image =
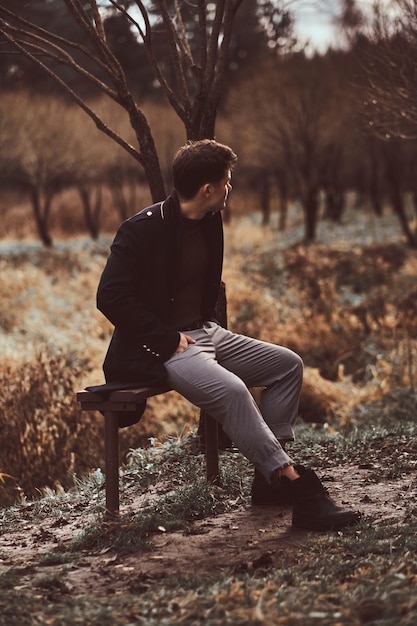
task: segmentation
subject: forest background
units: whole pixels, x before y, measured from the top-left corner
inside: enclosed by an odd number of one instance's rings
[[[0,624],[226,624],[416,624],[416,504],[417,267],[416,86],[417,9],[415,1],[399,0],[383,10],[377,5],[365,15],[352,0],[337,4],[338,45],[318,54],[297,41],[291,4],[265,0],[204,3],[54,0],[23,2],[0,0],[0,523]],[[75,400],[76,390],[102,380],[101,364],[113,329],[95,308],[95,290],[118,223],[171,190],[169,164],[176,148],[186,140],[209,136],[231,144],[239,156],[225,222],[228,323],[234,330],[288,346],[302,355],[306,367],[294,453],[301,462],[316,467],[340,501],[362,509],[363,523],[348,532],[311,538],[291,533],[290,511],[259,511],[249,505],[252,470],[240,454],[221,455],[221,487],[204,483],[204,458],[196,449],[197,410],[173,392],[151,400],[140,424],[120,431],[122,515],[118,524],[104,522],[103,427],[101,415],[82,414]]]

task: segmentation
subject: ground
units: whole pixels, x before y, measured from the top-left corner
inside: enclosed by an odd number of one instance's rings
[[[218,574],[222,572],[249,573],[260,567],[279,567],[282,561],[289,567],[296,552],[293,547],[303,542],[310,533],[291,528],[291,510],[272,507],[251,507],[249,500],[232,512],[191,522],[182,531],[168,532],[161,528],[160,532],[151,536],[151,550],[121,555],[107,548],[99,553],[86,551],[73,562],[58,563],[47,556],[68,545],[87,521],[82,507],[73,511],[70,519],[50,515],[35,524],[32,520],[31,505],[22,506],[20,521],[0,536],[0,574],[13,570],[20,571],[17,589],[30,588],[35,577],[58,575],[66,589],[73,594],[121,593],[133,581],[146,586],[146,581],[177,574],[195,573],[197,567],[199,576]],[[404,478],[373,482],[374,469],[365,465],[343,465],[320,476],[337,503],[356,508],[368,519],[378,523],[389,518],[395,525],[400,519],[409,499],[413,497],[410,484]],[[141,502],[129,501],[129,511]]]
[[[314,467],[337,502],[361,511],[364,522],[344,533],[312,533],[291,529],[291,509],[251,507],[249,493],[252,468],[238,465],[229,457],[220,459],[223,476],[232,477],[221,493],[213,491],[214,506],[205,506],[203,455],[189,455],[187,447],[175,445],[176,430],[168,447],[137,448],[133,465],[123,469],[124,485],[121,494],[121,519],[118,523],[101,521],[105,490],[102,483],[77,492],[80,473],[69,491],[22,503],[11,512],[0,508],[0,625],[109,626],[126,624],[144,626],[180,623],[189,626],[243,625],[332,626],[384,625],[413,626],[417,623],[417,505],[417,485],[415,296],[416,254],[411,249],[401,270],[395,266],[403,244],[370,254],[362,244],[398,242],[398,228],[364,223],[357,216],[338,226],[324,224],[321,242],[330,244],[328,255],[321,246],[296,250],[290,260],[295,269],[284,286],[274,233],[235,222],[229,232],[229,257],[225,281],[234,287],[228,298],[232,326],[248,334],[263,333],[278,344],[283,336],[295,342],[307,338],[299,353],[310,355],[304,378],[302,416],[308,422],[313,408],[322,418],[307,426],[300,420],[292,454],[296,461]],[[137,511],[144,521],[146,502],[159,506],[168,489],[174,489],[185,520],[195,513],[201,518],[182,522],[172,532],[164,507],[147,539],[149,549],[124,544],[125,550],[115,549],[114,536],[132,537]],[[177,401],[164,408],[158,404],[147,418],[153,424],[148,433],[158,438],[152,427],[158,422],[166,429],[186,413]],[[323,377],[314,358],[324,348],[333,347],[336,357],[348,355],[331,380]],[[318,286],[318,313],[301,322],[298,295]],[[63,336],[82,353],[103,353],[106,335],[102,332],[93,347],[80,344],[78,337],[59,330],[52,340]],[[39,309],[39,301],[48,284],[61,284],[42,270],[36,299],[31,284],[17,285]],[[71,313],[60,317],[78,329],[78,312],[85,309],[86,294],[69,288],[65,280],[64,291],[78,294]],[[74,548],[74,539],[91,526],[105,541]],[[369,326],[363,344],[352,344],[352,334],[362,322]],[[350,260],[360,279],[346,287],[344,274]],[[77,286],[85,283],[90,296],[97,282],[94,269],[90,282],[75,275]],[[26,415],[18,404],[13,414],[7,406],[8,424]],[[8,446],[14,455],[20,444],[11,445],[10,440],[2,445],[3,457]],[[301,235],[295,232],[281,244],[285,249]],[[15,285],[17,272],[12,259],[9,283]],[[401,326],[407,301],[410,327]],[[343,288],[340,298],[332,287],[340,281]],[[178,495],[184,486],[191,489],[182,500]],[[290,283],[298,277],[309,279],[306,284]],[[357,317],[369,302],[368,317]],[[19,276],[34,269],[31,260]],[[25,319],[39,319],[24,309]],[[41,462],[46,465],[45,446],[41,450]],[[95,325],[94,314],[85,312]],[[248,279],[258,273],[257,283]],[[20,320],[11,320],[19,330]],[[390,258],[395,265],[385,268]],[[249,234],[254,243],[247,247]],[[150,488],[142,483],[149,477]],[[387,283],[376,282],[382,276]]]

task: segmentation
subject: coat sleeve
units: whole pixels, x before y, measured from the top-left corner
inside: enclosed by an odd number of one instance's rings
[[[165,361],[175,352],[179,342],[179,333],[175,330],[169,329],[165,323],[145,305],[144,290],[150,287],[144,284],[143,275],[144,268],[148,265],[152,253],[149,243],[149,234],[145,225],[128,220],[121,225],[111,247],[111,252],[101,277],[97,292],[97,307],[129,342],[136,343],[137,347],[160,357]]]

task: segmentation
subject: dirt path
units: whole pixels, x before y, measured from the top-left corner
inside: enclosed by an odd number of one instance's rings
[[[30,509],[22,509],[22,519],[19,527],[0,536],[0,574],[12,570],[19,571],[18,589],[32,585],[35,576],[59,575],[64,586],[73,593],[120,593],[129,585],[146,585],[146,580],[177,574],[196,573],[201,576],[230,572],[250,572],[257,568],[277,566],[285,559],[286,567],[292,562],[294,547],[305,540],[308,533],[291,529],[291,510],[266,507],[255,507],[245,504],[233,512],[190,523],[187,528],[176,532],[161,532],[151,537],[152,551],[132,553],[122,556],[108,549],[99,554],[86,552],[74,562],[56,563],[47,558],[55,550],[66,547],[87,521],[81,511],[75,511],[70,521],[49,516],[36,525],[31,519]],[[373,481],[374,468],[343,467],[337,469],[331,476],[322,472],[321,477],[338,503],[350,505],[362,512],[365,517],[374,519],[374,524],[390,518],[395,523],[402,519],[408,500],[407,479],[377,483]]]

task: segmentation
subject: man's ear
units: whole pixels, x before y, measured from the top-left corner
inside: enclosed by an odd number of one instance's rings
[[[205,198],[206,196],[206,198],[210,196],[213,190],[213,186],[209,183],[205,183],[200,189],[200,191]]]

